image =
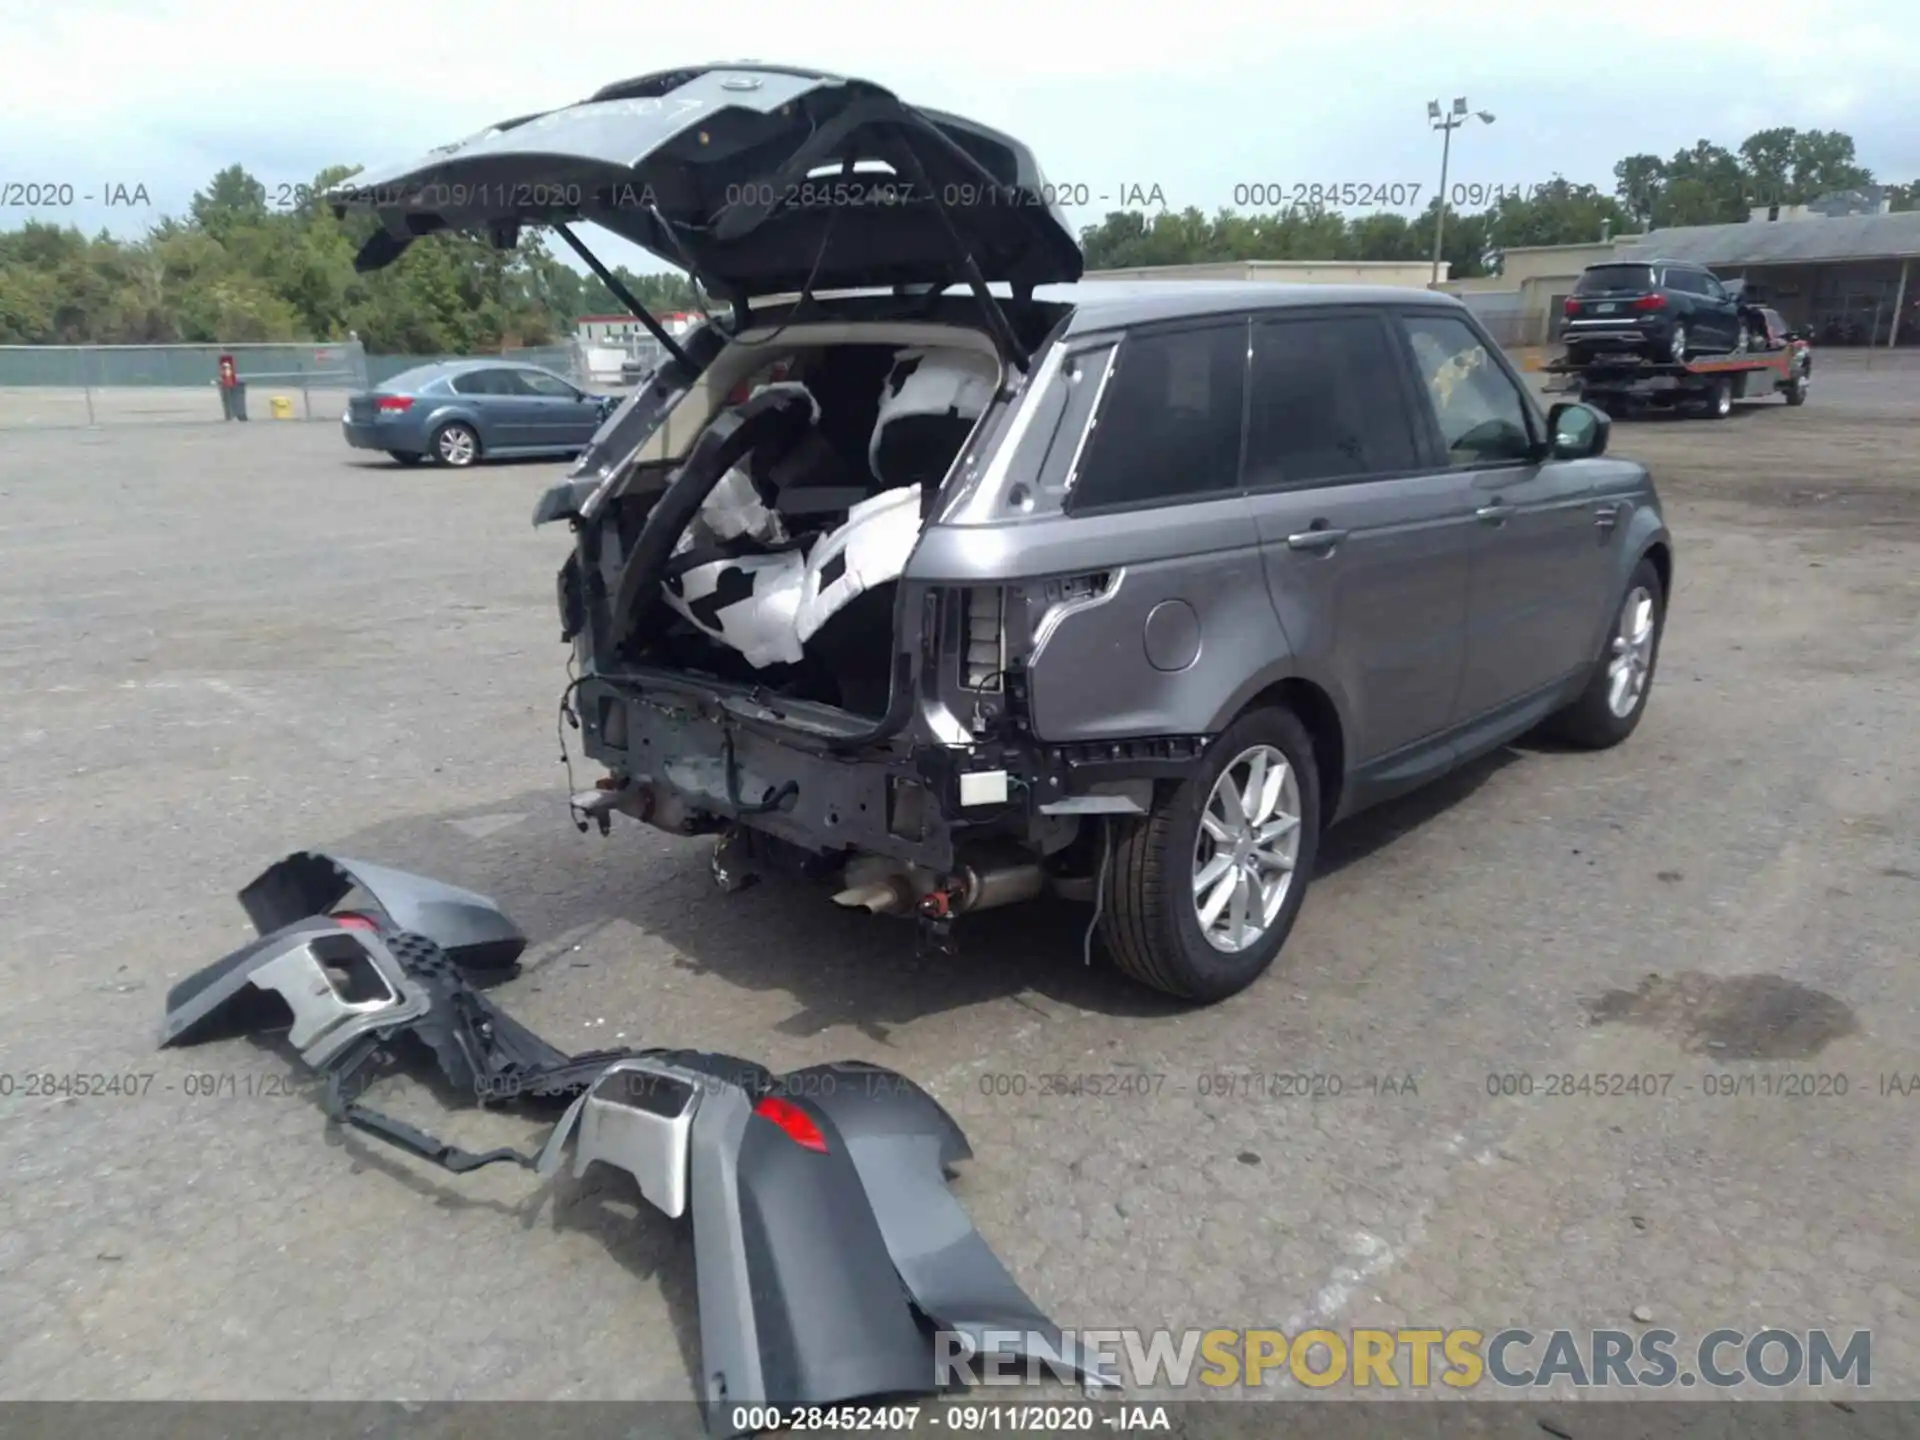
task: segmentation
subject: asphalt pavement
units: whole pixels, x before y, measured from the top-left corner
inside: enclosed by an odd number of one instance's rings
[[[1552,1326],[1872,1330],[1875,1394],[1920,1399],[1920,1096],[1885,1084],[1920,1071],[1920,567],[1920,373],[1821,376],[1808,406],[1616,426],[1613,448],[1649,462],[1672,515],[1679,579],[1649,715],[1627,746],[1597,755],[1521,746],[1335,832],[1282,962],[1250,992],[1213,1009],[1182,1009],[1081,958],[1078,912],[1008,910],[962,924],[957,959],[916,959],[909,926],[836,911],[821,894],[776,881],[728,898],[710,884],[704,847],[623,823],[606,839],[569,824],[555,713],[565,665],[552,598],[565,534],[528,525],[554,464],[411,471],[349,453],[329,424],[186,425],[8,433],[0,460],[0,916],[0,1397],[29,1398],[629,1399],[687,1397],[697,1348],[691,1244],[614,1173],[540,1187],[522,1171],[448,1177],[328,1125],[281,1042],[155,1050],[166,987],[247,938],[234,891],[285,852],[316,847],[412,869],[494,895],[535,939],[502,1004],[563,1048],[682,1043],[796,1064],[866,1058],[919,1078],[965,1125],[977,1155],[955,1189],[1014,1274],[1059,1323],[1079,1327]],[[382,1098],[470,1146],[532,1136],[532,1122],[445,1107],[423,1086]],[[1549,1076],[1667,1076],[1658,1091],[1561,1086]],[[61,1094],[74,1075],[141,1076],[136,1094]]]

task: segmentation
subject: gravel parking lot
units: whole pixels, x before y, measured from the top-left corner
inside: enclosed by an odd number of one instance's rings
[[[955,1190],[1042,1307],[1067,1326],[1628,1326],[1871,1329],[1875,1394],[1920,1399],[1920,1094],[1887,1093],[1884,1077],[1920,1074],[1920,442],[1920,371],[1821,375],[1808,406],[1616,426],[1615,449],[1652,465],[1679,551],[1672,621],[1647,722],[1623,749],[1593,756],[1519,747],[1336,833],[1281,965],[1245,996],[1187,1012],[1081,961],[1075,913],[1003,911],[962,926],[957,960],[916,960],[909,927],[835,911],[821,895],[774,883],[725,898],[708,881],[705,848],[625,825],[607,839],[570,826],[554,720],[563,675],[552,582],[565,537],[527,524],[555,464],[412,472],[350,456],[330,424],[10,432],[0,462],[0,1070],[0,1394],[10,1398],[669,1398],[689,1395],[697,1338],[690,1243],[609,1173],[543,1188],[507,1166],[455,1180],[327,1126],[310,1093],[259,1092],[300,1075],[277,1042],[154,1051],[165,989],[249,934],[232,892],[280,854],[310,846],[397,865],[492,893],[536,940],[502,1002],[563,1047],[685,1043],[794,1064],[863,1057],[918,1077],[963,1121],[978,1155]],[[470,1145],[531,1136],[531,1123],[460,1111],[410,1089],[392,1104]],[[151,1074],[141,1097],[30,1095],[28,1075]],[[1547,1075],[1671,1074],[1665,1095],[1546,1095]],[[1098,1095],[1043,1093],[1050,1074],[1135,1077]]]

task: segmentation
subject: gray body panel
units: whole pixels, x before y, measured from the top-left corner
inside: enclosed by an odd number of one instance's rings
[[[1309,675],[1327,691],[1342,715],[1349,757],[1363,763],[1443,728],[1453,716],[1463,662],[1473,539],[1465,478],[1443,472],[1279,493],[1253,499],[1268,585],[1292,649],[1293,672]],[[1345,539],[1327,550],[1294,549],[1288,538],[1317,530],[1346,531]]]
[[[527,943],[524,933],[491,899],[478,893],[415,874],[323,852],[296,852],[262,872],[239,893],[240,904],[262,935],[307,917],[327,914],[357,886],[366,892],[394,929],[427,937],[461,964],[500,967],[514,962]]]
[[[429,1001],[379,936],[314,916],[263,930],[261,938],[183,980],[169,991],[161,1047],[192,1044],[228,1027],[243,1011],[246,990],[278,993],[292,1018],[289,1039],[310,1066],[323,1067],[360,1036],[411,1020],[425,1013]],[[348,953],[365,965],[357,997],[344,993],[329,977]],[[338,948],[322,953],[329,942]]]

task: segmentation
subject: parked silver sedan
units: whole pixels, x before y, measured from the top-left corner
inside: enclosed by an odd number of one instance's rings
[[[351,395],[341,424],[345,440],[354,448],[383,451],[407,466],[429,458],[441,465],[464,468],[482,459],[575,453],[585,448],[613,403],[613,397],[584,391],[554,372],[530,365],[494,360],[465,360],[428,364],[403,372],[371,391]]]

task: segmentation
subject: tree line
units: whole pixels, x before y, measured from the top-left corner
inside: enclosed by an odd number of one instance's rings
[[[1803,204],[1828,194],[1874,188],[1876,178],[1856,160],[1854,140],[1842,132],[1777,127],[1753,133],[1731,151],[1704,139],[1666,159],[1650,154],[1629,155],[1615,164],[1612,192],[1557,176],[1516,193],[1503,188],[1487,206],[1469,212],[1449,203],[1441,236],[1442,257],[1454,278],[1486,275],[1507,247],[1584,243],[1659,228],[1745,221],[1755,206]],[[1198,209],[1113,212],[1081,234],[1089,268],[1117,268],[1237,260],[1413,261],[1430,259],[1443,197],[1435,195],[1417,216],[1385,211],[1356,217],[1330,208],[1295,207],[1264,213]],[[1920,181],[1885,187],[1895,209],[1920,209]]]
[[[338,220],[324,204],[272,205],[262,183],[237,164],[219,172],[182,215],[164,218],[138,239],[125,240],[35,220],[0,235],[0,343],[39,344],[341,340],[354,333],[374,354],[478,353],[563,340],[581,315],[624,311],[605,284],[559,260],[538,231],[525,231],[514,250],[502,251],[476,238],[445,234],[414,245],[394,266],[357,275],[351,261],[375,223],[363,214]],[[1668,158],[1639,153],[1616,163],[1611,193],[1557,176],[1521,194],[1504,193],[1482,210],[1446,209],[1442,254],[1455,277],[1486,274],[1506,247],[1585,242],[1651,228],[1745,220],[1753,205],[1792,204],[1875,184],[1846,133],[1779,127],[1754,133],[1731,151],[1705,140]],[[1260,213],[1116,210],[1080,233],[1089,269],[1260,259],[1421,260],[1429,257],[1444,197],[1435,196],[1421,214],[1352,214],[1313,204]],[[682,274],[637,274],[617,266],[620,280],[655,313],[695,308],[697,292]],[[1920,182],[1888,187],[1898,210],[1920,206]],[[314,177],[315,196],[358,171],[341,165]]]

